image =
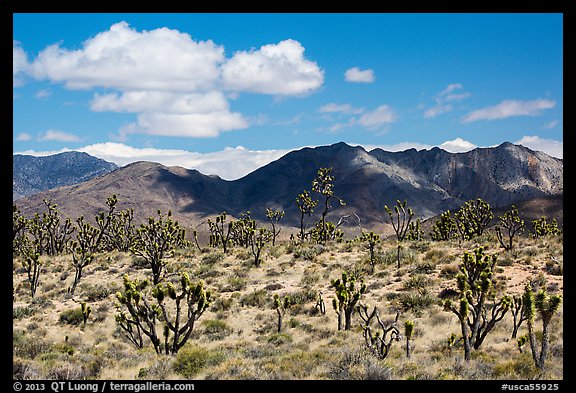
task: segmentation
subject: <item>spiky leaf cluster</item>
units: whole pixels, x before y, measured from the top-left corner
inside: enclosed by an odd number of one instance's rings
[[[439,220],[435,222],[429,234],[431,239],[435,241],[447,241],[455,238],[458,236],[457,232],[457,228],[456,221],[452,218],[450,210],[445,211],[447,212],[442,213]]]
[[[464,203],[456,213],[455,218],[457,229],[461,236],[462,240],[468,240],[478,236],[482,235],[484,230],[493,218],[493,214],[489,204],[478,197],[476,200],[471,200]]]
[[[419,241],[423,240],[424,233],[421,227],[421,220],[417,218],[416,222],[411,222],[408,227],[408,231],[406,235],[406,240]]]
[[[165,217],[158,209],[158,220],[150,217],[147,224],[141,224],[136,233],[136,236],[130,251],[134,254],[143,258],[152,269],[154,285],[158,283],[162,280],[163,269],[166,263],[165,259],[171,257],[176,249],[186,245],[185,236],[185,231],[177,221],[173,221],[171,211],[169,211]]]
[[[333,168],[329,167],[330,168],[321,168],[318,170],[316,178],[312,181],[312,191],[321,195],[323,199],[323,209],[319,220],[314,230],[315,232],[315,237],[317,242],[323,244],[332,239],[339,236],[333,223],[329,225],[325,218],[332,207],[331,202],[332,199],[336,199],[341,206],[345,206],[346,203],[340,198],[334,194],[333,190],[334,186],[333,182],[335,177],[331,175]]]
[[[533,220],[532,223],[532,234],[533,238],[538,238],[549,235],[559,235],[561,232],[559,228],[558,229],[558,224],[555,218],[549,223],[547,222],[547,218],[543,216],[539,219]]]
[[[203,280],[195,284],[190,281],[188,273],[180,273],[179,287],[177,290],[172,283],[161,283],[155,286],[151,294],[156,300],[162,312],[163,321],[165,325],[163,332],[165,352],[173,354],[177,353],[184,345],[190,337],[194,327],[195,322],[200,318],[210,305],[211,301],[211,292],[205,289]],[[166,304],[168,298],[174,302],[175,310],[172,314]]]
[[[356,305],[366,291],[366,286],[363,280],[352,273],[343,272],[340,279],[331,280],[331,287],[334,288],[335,296],[333,299],[332,305],[338,316],[338,330],[342,330],[342,317],[345,316],[345,323],[344,330],[349,330],[351,327],[351,320],[354,309]]]

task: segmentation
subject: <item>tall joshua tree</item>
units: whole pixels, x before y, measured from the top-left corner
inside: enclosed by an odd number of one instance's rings
[[[275,210],[268,208],[266,211],[266,216],[269,220],[272,226],[272,246],[275,246],[275,241],[281,230],[279,227],[276,231],[276,226],[282,217],[284,216],[285,212],[281,210]]]
[[[300,232],[299,236],[302,243],[305,241],[306,235],[306,224],[304,221],[306,215],[309,218],[314,209],[317,205],[318,201],[311,198],[310,193],[306,190],[305,190],[296,197],[295,203],[301,213],[300,226]]]
[[[473,238],[473,237],[482,235],[484,230],[493,218],[493,214],[488,203],[479,198],[477,199],[468,201],[456,212],[455,217],[457,228],[463,240],[468,240]]]
[[[358,276],[343,271],[341,279],[331,280],[331,287],[334,288],[335,296],[333,299],[333,307],[337,314],[338,318],[338,330],[342,330],[342,317],[344,317],[344,330],[350,330],[352,323],[352,316],[355,309],[356,305],[366,291],[366,286],[362,279],[357,284]]]
[[[464,342],[465,360],[469,361],[471,348],[479,349],[486,336],[503,317],[511,307],[512,300],[510,296],[506,295],[489,305],[490,298],[495,298],[492,275],[496,260],[496,255],[484,255],[484,250],[481,246],[475,250],[473,254],[465,250],[460,267],[460,273],[457,277],[457,282],[459,295],[459,305],[454,305],[451,300],[445,300],[444,305],[445,310],[453,312],[458,318],[460,322]]]
[[[526,284],[523,296],[523,303],[525,312],[527,317],[528,333],[532,355],[536,367],[541,370],[544,368],[545,363],[548,353],[549,329],[549,324],[553,316],[559,308],[562,300],[561,296],[557,295],[549,296],[545,290],[540,290],[535,296],[530,284]],[[540,349],[537,348],[537,340],[534,327],[534,323],[535,311],[538,311],[542,322],[542,332]]]
[[[148,263],[152,270],[154,286],[162,280],[162,275],[163,269],[166,263],[165,258],[171,257],[176,249],[185,244],[185,230],[181,227],[177,221],[173,221],[171,217],[172,214],[170,210],[165,217],[158,209],[158,221],[150,217],[147,224],[143,224],[138,228],[134,242],[130,250],[132,253],[141,257]]]
[[[524,229],[524,220],[520,219],[517,208],[513,204],[511,209],[499,217],[501,224],[507,231],[506,238],[503,234],[500,226],[496,226],[495,228],[498,239],[502,247],[507,251],[511,250],[513,247],[513,239],[515,235],[521,233]]]
[[[396,216],[396,219],[394,219],[392,211],[386,204],[384,207],[385,211],[388,213],[396,235],[398,243],[397,248],[397,268],[400,268],[400,253],[401,247],[400,243],[405,239],[414,213],[412,209],[406,206],[408,201],[400,202],[398,199],[394,208]]]
[[[318,226],[319,230],[318,239],[320,243],[324,243],[329,240],[329,232],[327,228],[326,216],[332,207],[330,203],[332,199],[336,199],[342,207],[346,203],[340,198],[334,194],[333,190],[334,184],[333,185],[334,177],[331,175],[332,171],[332,167],[328,168],[320,168],[318,171],[317,176],[312,183],[312,191],[321,194],[323,198],[323,208]]]

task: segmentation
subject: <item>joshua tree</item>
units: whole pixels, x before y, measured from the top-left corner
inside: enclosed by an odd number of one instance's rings
[[[542,216],[540,219],[532,220],[532,232],[533,238],[537,238],[542,237],[548,235],[556,235],[560,234],[560,230],[559,230],[557,222],[555,218],[553,218],[552,222],[548,223],[546,217]]]
[[[282,324],[283,318],[285,314],[290,307],[296,303],[290,296],[285,296],[281,299],[278,294],[274,294],[274,306],[278,315],[277,333],[281,333],[282,329]]]
[[[499,217],[501,224],[507,231],[507,239],[505,240],[501,230],[500,226],[496,226],[495,228],[498,239],[502,247],[507,251],[511,250],[513,247],[513,239],[515,235],[521,233],[524,229],[524,221],[519,217],[517,208],[512,204],[511,210],[506,212],[501,216]]]
[[[368,306],[364,305],[359,305],[357,308],[359,314],[364,323],[360,326],[362,327],[366,345],[369,350],[381,359],[385,359],[389,352],[391,345],[394,340],[398,341],[401,335],[397,325],[399,315],[398,313],[393,321],[386,323],[381,320],[376,306],[375,305],[371,313],[368,312]],[[375,316],[380,330],[373,334],[372,327],[372,321]]]
[[[180,273],[180,293],[177,292],[172,283],[162,284],[157,285],[152,291],[152,295],[157,301],[162,312],[163,320],[165,323],[164,334],[166,354],[176,354],[184,345],[190,337],[194,327],[195,322],[201,317],[210,304],[211,299],[211,295],[209,291],[205,290],[203,281],[200,281],[196,284],[192,284],[187,273]],[[166,297],[172,299],[175,304],[175,314],[172,319],[165,304]],[[172,341],[169,345],[169,333],[172,332]]]
[[[527,317],[523,303],[523,297],[519,295],[512,296],[512,303],[510,308],[513,318],[513,330],[511,338],[517,338],[517,333],[521,325],[527,318]]]
[[[254,262],[256,267],[259,267],[262,261],[260,257],[263,247],[272,239],[272,234],[270,230],[266,228],[262,227],[256,228],[256,223],[254,220],[252,224],[248,229],[249,237],[252,253],[254,257]]]
[[[219,216],[216,217],[215,222],[209,219],[208,222],[211,234],[210,237],[210,245],[214,247],[221,245],[225,254],[227,251],[227,247],[229,243],[232,230],[233,223],[231,222],[226,225],[225,223],[227,215],[226,212],[222,212]]]
[[[276,231],[276,226],[282,217],[284,216],[285,212],[281,210],[273,210],[269,208],[266,211],[266,216],[269,220],[272,226],[272,246],[275,246],[275,241],[281,230],[279,227]]]
[[[31,297],[34,298],[37,288],[39,284],[40,273],[42,268],[43,263],[40,259],[40,254],[35,248],[28,245],[23,249],[27,250],[23,252],[22,264],[26,270],[31,293]]]
[[[162,272],[166,263],[165,259],[172,256],[176,248],[180,247],[185,244],[185,230],[181,227],[177,221],[172,221],[171,216],[172,214],[170,210],[166,217],[158,209],[158,221],[150,217],[147,224],[142,224],[138,229],[132,246],[130,250],[132,253],[141,257],[148,263],[152,270],[154,286],[162,280]]]
[[[327,226],[326,217],[332,206],[330,204],[331,199],[337,199],[340,205],[344,206],[345,202],[340,198],[334,195],[333,189],[334,185],[333,182],[334,178],[331,174],[333,169],[331,168],[320,168],[318,171],[317,176],[312,183],[312,191],[321,194],[323,198],[323,206],[324,208],[321,214],[320,223],[318,226],[319,230],[318,237],[320,243],[324,243],[329,240],[329,233]]]
[[[251,234],[252,228],[256,225],[255,221],[251,217],[251,211],[246,211],[245,213],[241,213],[239,219],[231,222],[230,231],[230,239],[232,244],[243,247],[248,248],[250,245],[252,233]]]
[[[110,224],[108,231],[107,242],[110,249],[115,249],[119,251],[126,252],[130,251],[130,249],[134,242],[136,237],[136,228],[133,223],[134,215],[134,209],[131,208],[114,215],[113,219]]]
[[[17,254],[21,252],[21,245],[27,229],[28,221],[21,213],[20,209],[15,205],[13,205],[13,254]]]
[[[412,222],[410,223],[408,228],[408,232],[406,235],[406,239],[409,240],[421,241],[423,237],[423,232],[421,228],[421,223],[420,219],[417,219],[416,222]]]
[[[371,274],[375,273],[374,272],[376,262],[375,249],[376,245],[380,243],[381,239],[380,240],[380,235],[373,233],[375,232],[369,231],[371,232],[364,232],[359,239],[361,241],[365,241],[367,242],[370,258]]]
[[[69,292],[72,296],[82,276],[83,268],[90,264],[94,258],[94,255],[97,251],[99,247],[99,242],[101,239],[100,230],[94,227],[88,222],[84,222],[83,216],[80,216],[76,221],[78,229],[76,239],[71,242],[70,246],[72,253],[73,261],[73,265],[75,269],[75,275],[73,284],[71,288],[69,288]]]
[[[120,327],[124,330],[128,339],[138,348],[143,348],[142,333],[148,337],[151,341],[157,354],[162,354],[161,342],[156,331],[156,323],[158,319],[162,314],[162,310],[158,305],[149,303],[145,292],[149,285],[148,280],[140,281],[136,279],[131,281],[126,273],[123,277],[124,285],[124,291],[115,293],[118,303],[116,306],[118,313],[116,316],[116,321]],[[123,307],[127,308],[128,314],[124,313]]]
[[[462,240],[468,240],[473,238],[473,237],[482,235],[484,230],[490,222],[493,217],[493,214],[490,209],[490,205],[481,199],[467,201],[456,213],[455,217],[457,228],[461,236]]]
[[[318,205],[318,201],[312,199],[308,191],[306,189],[296,197],[295,203],[301,213],[300,226],[300,241],[303,243],[306,237],[306,224],[303,217],[308,216],[309,219],[314,208]]]
[[[406,340],[406,354],[407,358],[410,358],[411,352],[410,340],[411,340],[413,334],[414,328],[414,322],[412,321],[406,320],[408,321],[405,321],[404,329]]]
[[[57,209],[57,205],[53,204],[45,199],[43,199],[43,203],[47,208],[47,212],[43,213],[42,226],[42,230],[46,231],[47,237],[46,251],[48,255],[54,255],[62,253],[67,249],[67,245],[75,229],[72,225],[71,219],[67,218],[61,226],[60,221],[60,215]]]
[[[359,286],[356,285],[359,278],[354,274],[352,274],[343,271],[341,279],[331,280],[331,286],[335,291],[335,296],[333,299],[333,307],[337,314],[338,318],[338,330],[342,330],[342,317],[344,316],[345,321],[344,330],[350,330],[351,327],[352,315],[356,305],[366,291],[366,286],[362,280],[360,280]]]
[[[457,226],[455,220],[451,216],[450,210],[445,211],[447,212],[442,213],[439,220],[435,222],[430,233],[431,239],[435,241],[447,241],[452,239],[457,236],[456,232],[457,230]]]
[[[397,268],[400,269],[400,255],[401,247],[400,243],[405,239],[410,223],[414,214],[413,210],[410,207],[406,208],[407,201],[401,202],[398,199],[396,202],[396,206],[394,207],[396,215],[396,220],[394,219],[392,211],[386,204],[384,207],[385,211],[387,212],[389,216],[395,232],[397,237],[398,244],[397,247]]]
[[[548,354],[549,331],[548,330],[549,324],[553,316],[559,308],[562,300],[561,296],[557,295],[549,296],[545,290],[540,290],[535,296],[530,284],[526,284],[523,296],[523,301],[525,312],[527,317],[528,333],[528,337],[530,342],[530,346],[535,366],[542,371]],[[538,311],[542,321],[542,327],[541,346],[539,350],[537,347],[537,341],[534,326],[534,321],[535,311]]]
[[[69,247],[72,251],[73,263],[75,270],[75,276],[73,284],[69,291],[72,296],[82,276],[83,268],[92,262],[96,253],[101,249],[101,244],[108,234],[108,230],[114,216],[115,207],[117,200],[116,195],[107,198],[106,203],[109,209],[107,213],[101,212],[95,217],[98,228],[94,227],[89,222],[85,222],[82,215],[76,220],[77,228],[77,232],[76,239],[70,243]]]
[[[492,275],[496,260],[496,255],[485,255],[482,247],[475,249],[474,254],[465,251],[460,266],[460,273],[457,277],[458,291],[460,296],[458,307],[450,300],[444,300],[444,309],[452,312],[459,318],[464,342],[465,360],[469,361],[471,348],[479,349],[486,336],[504,316],[510,308],[512,300],[509,296],[504,296],[490,306],[486,303],[489,298],[494,297]]]

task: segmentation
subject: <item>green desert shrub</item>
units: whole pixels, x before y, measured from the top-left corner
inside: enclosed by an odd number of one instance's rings
[[[75,308],[73,309],[65,310],[60,313],[59,321],[62,323],[77,326],[83,323],[83,314],[81,309],[79,308]]]
[[[178,352],[174,360],[173,365],[174,371],[188,379],[194,378],[199,372],[208,367],[212,367],[222,363],[225,359],[225,355],[221,352],[211,350],[197,346],[192,346],[190,347],[185,347]]]

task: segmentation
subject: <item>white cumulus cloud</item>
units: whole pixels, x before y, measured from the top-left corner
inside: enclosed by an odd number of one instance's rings
[[[473,111],[464,116],[462,120],[463,123],[467,123],[482,120],[493,120],[502,119],[515,116],[536,116],[541,114],[543,110],[554,108],[556,104],[555,100],[541,99],[537,99],[532,101],[510,100],[505,100],[494,106],[484,108]]]
[[[541,128],[544,129],[551,129],[555,127],[559,124],[559,121],[557,120],[552,120],[548,122]]]
[[[446,141],[439,145],[438,147],[449,152],[454,153],[466,152],[475,149],[477,146],[470,142],[459,137],[452,140]]]
[[[350,82],[361,83],[373,83],[375,79],[374,73],[375,72],[371,69],[362,70],[356,66],[345,71],[344,76],[346,81]]]
[[[233,90],[276,95],[303,95],[311,92],[323,85],[324,73],[316,63],[306,59],[303,54],[305,50],[301,43],[292,39],[288,39],[275,44],[264,45],[258,50],[236,52],[231,59],[222,65],[222,81],[225,88]]]
[[[136,122],[120,128],[120,136],[124,137],[130,134],[144,134],[166,136],[203,138],[216,137],[222,132],[227,131],[241,129],[248,127],[248,122],[244,119],[240,113],[235,113],[227,111],[215,111],[207,113],[200,113],[178,114],[170,113],[150,112],[138,113]]]
[[[437,145],[433,145],[416,142],[401,142],[394,144],[371,145],[361,144],[354,144],[354,146],[363,146],[368,151],[378,148],[386,151],[395,152],[404,151],[413,148],[417,150],[429,150],[435,147],[438,147],[451,153],[460,153],[470,151],[477,147],[477,146],[470,142],[459,137],[452,140],[446,141]]]
[[[460,101],[470,96],[470,93],[466,92],[460,93],[454,93],[454,92],[463,88],[462,84],[454,83],[450,84],[435,96],[434,98],[436,105],[428,109],[424,113],[424,118],[433,118],[441,114],[449,112],[453,110],[453,106],[447,102]]]
[[[264,46],[257,50],[236,52],[231,58],[225,58],[224,47],[209,40],[195,40],[189,34],[165,27],[147,31],[138,31],[122,21],[88,39],[77,49],[67,49],[59,43],[48,46],[27,67],[29,74],[37,79],[60,83],[69,89],[105,90],[104,94],[97,90],[90,103],[91,110],[97,112],[123,112],[136,114],[136,121],[119,129],[119,139],[135,133],[169,136],[202,137],[216,137],[222,132],[247,128],[250,122],[240,113],[231,111],[229,100],[237,98],[240,93],[247,92],[277,95],[304,95],[320,87],[323,82],[323,72],[316,63],[305,58],[303,46],[297,41],[290,39]],[[22,48],[14,41],[14,80],[17,81],[17,72],[27,64]]]
[[[80,141],[79,137],[73,134],[58,130],[50,129],[45,132],[40,134],[37,141],[50,141],[71,142],[75,142]]]
[[[367,112],[362,115],[358,120],[358,124],[359,124],[370,129],[376,129],[384,125],[394,122],[398,118],[395,112],[389,105],[381,105],[373,111]]]
[[[362,108],[356,108],[349,104],[343,104],[329,103],[319,108],[319,112],[324,113],[332,113],[355,114],[360,114],[365,110]]]
[[[522,145],[536,151],[541,151],[553,157],[563,159],[563,142],[555,140],[549,139],[540,138],[539,136],[524,136],[519,140],[513,143]]]
[[[26,132],[18,134],[15,138],[16,141],[28,141],[32,139],[32,136],[28,133],[24,133]]]
[[[18,41],[13,40],[13,87],[21,86],[23,82],[22,76],[27,73],[29,65],[26,53]]]
[[[66,87],[73,89],[86,89],[96,87],[105,87],[126,90],[154,89],[159,90],[184,91],[211,88],[219,77],[219,66],[224,60],[224,48],[210,41],[194,41],[189,34],[166,28],[139,32],[131,28],[127,22],[120,22],[111,26],[109,30],[100,33],[85,41],[80,49],[69,50],[57,44],[52,45],[41,51],[31,65],[32,74],[37,78],[66,83]]]

